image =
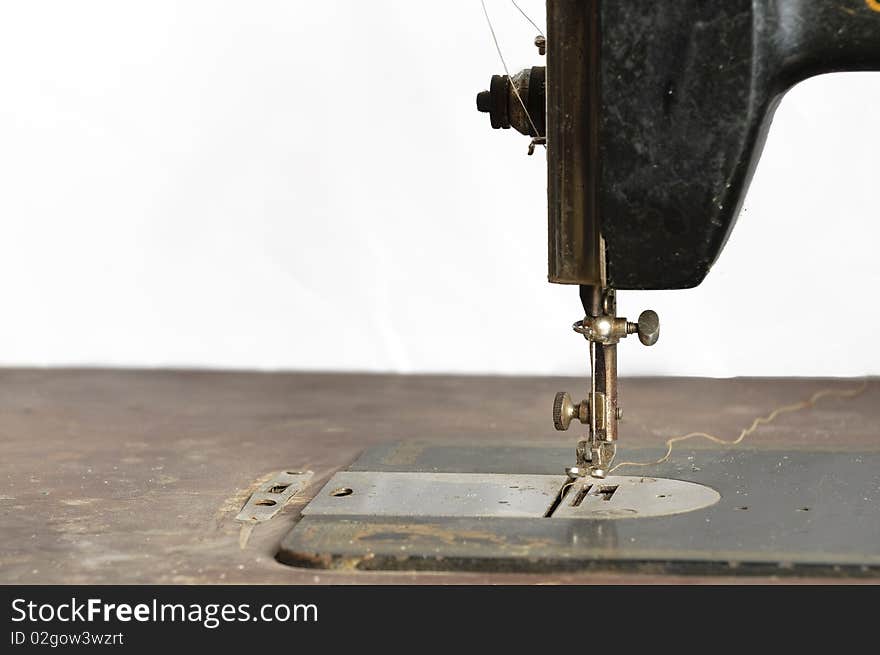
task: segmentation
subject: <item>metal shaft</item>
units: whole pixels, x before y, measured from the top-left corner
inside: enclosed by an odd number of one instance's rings
[[[618,435],[618,424],[621,414],[618,401],[617,346],[619,340],[631,334],[637,334],[644,345],[653,345],[659,337],[659,319],[653,310],[642,311],[637,324],[617,315],[615,291],[602,285],[581,285],[579,289],[585,317],[571,325],[574,331],[584,336],[589,341],[590,371],[588,398],[576,403],[567,392],[558,392],[554,400],[553,415],[554,427],[559,430],[567,430],[573,419],[590,426],[588,435],[578,441],[576,452],[576,466],[566,467],[566,473],[573,478],[587,475],[603,479],[608,473],[615,454]]]
[[[617,344],[601,346],[603,357],[602,379],[605,396],[605,424],[606,428],[605,441],[612,444],[618,440],[618,389],[617,366]]]
[[[590,404],[592,408],[589,439],[592,462],[591,469],[603,475],[610,461],[610,454],[618,437],[617,420],[618,395],[617,390],[617,344],[604,344],[590,341],[591,363]],[[586,315],[591,317],[608,316],[614,317],[616,313],[616,302],[614,292],[596,285],[581,285],[580,290],[581,299]]]

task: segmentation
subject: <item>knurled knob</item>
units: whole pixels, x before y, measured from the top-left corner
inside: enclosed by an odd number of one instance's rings
[[[559,431],[566,431],[569,427],[572,419],[578,415],[578,406],[572,402],[570,395],[566,392],[559,392],[555,395],[553,407],[553,421],[555,429]]]

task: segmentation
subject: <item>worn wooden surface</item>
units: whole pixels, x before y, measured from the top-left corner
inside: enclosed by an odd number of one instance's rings
[[[258,481],[279,470],[308,468],[316,472],[313,494],[333,471],[350,463],[366,446],[399,439],[559,442],[561,435],[552,429],[550,413],[554,391],[577,389],[584,382],[571,379],[232,373],[226,372],[61,370],[0,370],[0,583],[314,583],[703,582],[708,579],[602,574],[510,575],[295,570],[273,560],[279,541],[295,522],[301,505],[293,501],[278,517],[244,535],[234,517]],[[661,446],[666,437],[697,429],[732,438],[755,418],[780,405],[804,399],[821,387],[853,388],[859,381],[707,379],[622,379],[619,390],[626,417],[621,427],[622,455],[628,444]],[[812,409],[785,416],[750,437],[752,446],[880,449],[880,383],[872,382],[865,393],[852,400],[825,399]]]

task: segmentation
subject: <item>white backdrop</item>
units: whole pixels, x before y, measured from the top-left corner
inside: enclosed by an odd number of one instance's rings
[[[159,1],[132,3],[58,0],[0,3],[0,363],[7,365],[96,365],[361,370],[412,372],[584,373],[585,344],[569,327],[581,312],[575,288],[546,284],[545,156],[525,157],[525,139],[492,129],[474,106],[474,96],[500,68],[478,1]],[[620,293],[619,308],[631,318],[648,306],[661,314],[662,340],[651,350],[626,341],[621,347],[621,374],[750,375],[854,375],[880,372],[878,288],[880,73],[815,78],[792,91],[781,106],[739,224],[708,280],[695,291]],[[534,31],[506,0],[488,2],[511,70],[540,63],[532,46]],[[521,4],[543,24],[542,1],[524,0]]]

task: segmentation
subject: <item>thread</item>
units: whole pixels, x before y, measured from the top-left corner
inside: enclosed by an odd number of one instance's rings
[[[481,0],[482,8],[497,52],[501,61],[505,74],[510,81],[510,87],[522,108],[528,120],[533,131],[536,136],[541,136],[533,120],[513,81],[501,49],[490,17],[484,0]],[[542,144],[545,148],[547,144]]]
[[[662,457],[654,461],[646,462],[623,461],[610,468],[609,474],[624,466],[631,466],[642,467],[658,465],[667,461],[672,454],[674,445],[690,439],[702,438],[718,444],[734,446],[741,443],[761,426],[772,422],[781,415],[806,409],[813,407],[820,400],[826,397],[853,398],[863,393],[868,388],[868,380],[866,377],[859,386],[853,389],[839,390],[828,388],[817,391],[804,401],[778,407],[767,415],[756,417],[749,427],[743,429],[737,438],[730,440],[726,440],[706,432],[694,432],[670,438],[665,442],[666,452]]]
[[[517,3],[515,0],[510,0],[513,5],[519,12],[538,32],[541,36],[545,36],[544,33],[541,29],[529,16]]]

